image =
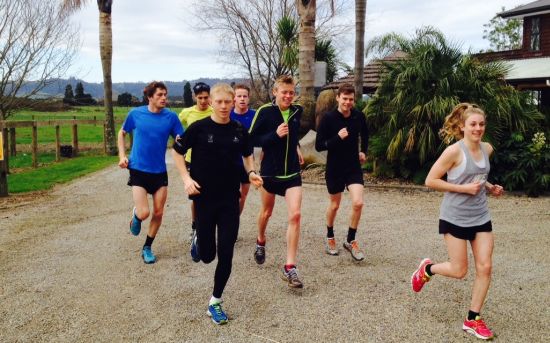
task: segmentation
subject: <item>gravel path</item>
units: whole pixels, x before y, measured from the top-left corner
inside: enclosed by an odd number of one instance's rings
[[[189,255],[190,209],[174,166],[169,164],[171,185],[163,225],[153,247],[158,257],[156,265],[145,265],[139,257],[145,234],[136,239],[128,233],[128,223],[132,206],[130,189],[126,185],[127,171],[112,167],[40,195],[0,202],[0,342],[400,342],[427,341],[439,342],[476,341],[460,329],[468,308],[474,269],[471,261],[469,275],[461,281],[436,277],[419,295],[410,291],[410,276],[421,258],[428,256],[437,261],[447,259],[442,239],[437,233],[437,218],[441,194],[433,192],[369,189],[365,192],[365,205],[358,238],[366,249],[366,261],[358,264],[342,249],[339,257],[328,256],[323,252],[324,212],[327,201],[324,186],[307,184],[304,188],[299,266],[306,287],[301,291],[290,290],[279,278],[285,252],[286,209],[282,197],[278,199],[268,230],[267,260],[263,266],[256,265],[253,256],[259,196],[253,189],[243,215],[232,275],[224,293],[224,306],[231,320],[228,325],[217,327],[204,315],[213,282],[214,265],[194,264]],[[550,254],[550,198],[531,199],[523,197],[506,196],[489,200],[496,239],[493,280],[483,314],[501,342],[550,342]],[[336,234],[340,242],[345,235],[350,200],[346,195],[337,218]]]

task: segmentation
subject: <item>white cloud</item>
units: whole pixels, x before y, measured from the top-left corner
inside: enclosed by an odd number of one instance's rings
[[[113,35],[113,63],[112,76],[114,82],[133,81],[194,79],[200,77],[217,77],[238,76],[240,70],[220,62],[218,37],[208,32],[198,32],[192,29],[193,16],[187,7],[190,1],[164,0],[151,2],[142,0],[124,1],[114,1],[112,11]],[[367,1],[366,40],[392,31],[412,36],[415,29],[428,24],[439,29],[451,40],[462,45],[464,52],[471,48],[475,51],[488,47],[488,43],[482,39],[484,26],[504,5],[508,10],[521,4],[520,0],[483,1],[471,0],[440,1],[435,0],[418,1],[402,0],[391,1]],[[81,28],[83,43],[79,59],[72,70],[74,76],[81,77],[88,81],[102,81],[98,36],[99,15],[95,1],[89,1],[87,6],[75,15],[74,20]],[[343,58],[348,64],[353,65],[353,29],[350,34],[342,39],[342,48]],[[350,12],[343,15],[346,19],[353,18],[353,5]]]

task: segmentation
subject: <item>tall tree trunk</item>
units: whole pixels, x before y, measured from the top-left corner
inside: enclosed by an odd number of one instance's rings
[[[314,90],[315,56],[315,31],[316,9],[316,0],[296,0],[296,6],[300,18],[299,29],[299,72],[300,94],[300,102],[304,109],[301,125],[302,133],[314,128],[315,122],[315,97]]]
[[[355,0],[355,25],[356,29],[355,46],[355,56],[354,85],[356,102],[362,99],[364,74],[364,57],[365,35],[365,21],[367,0]]]
[[[112,28],[110,8],[110,3],[106,12],[102,11],[102,4],[98,0],[99,11],[99,31],[100,53],[103,72],[104,94],[104,102],[106,131],[105,129],[107,153],[110,155],[117,155],[116,137],[114,121],[112,95],[112,80],[111,76],[112,62]]]

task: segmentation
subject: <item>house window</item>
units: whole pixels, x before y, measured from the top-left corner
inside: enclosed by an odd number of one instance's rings
[[[531,19],[531,37],[530,48],[531,50],[536,51],[540,50],[540,17],[536,17]]]

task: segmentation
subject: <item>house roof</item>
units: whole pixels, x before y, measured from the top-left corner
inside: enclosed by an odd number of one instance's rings
[[[511,81],[515,80],[538,79],[550,79],[550,57],[546,57],[542,58],[536,58],[526,59],[510,60],[502,61],[511,67],[510,71],[506,77],[506,80]]]
[[[364,68],[363,89],[363,93],[366,94],[374,93],[378,87],[380,79],[380,76],[383,71],[383,67],[382,63],[380,59],[376,59],[367,64]],[[334,89],[338,88],[341,84],[346,83],[354,84],[354,73],[352,72],[346,76],[330,83],[324,86],[323,89]],[[404,58],[406,55],[404,52],[398,51],[393,53],[382,59],[382,61],[389,62]]]
[[[499,13],[498,15],[503,18],[507,18],[511,19],[515,18],[520,19],[529,16],[550,13],[550,0],[539,0],[527,4],[519,6],[513,9]]]

